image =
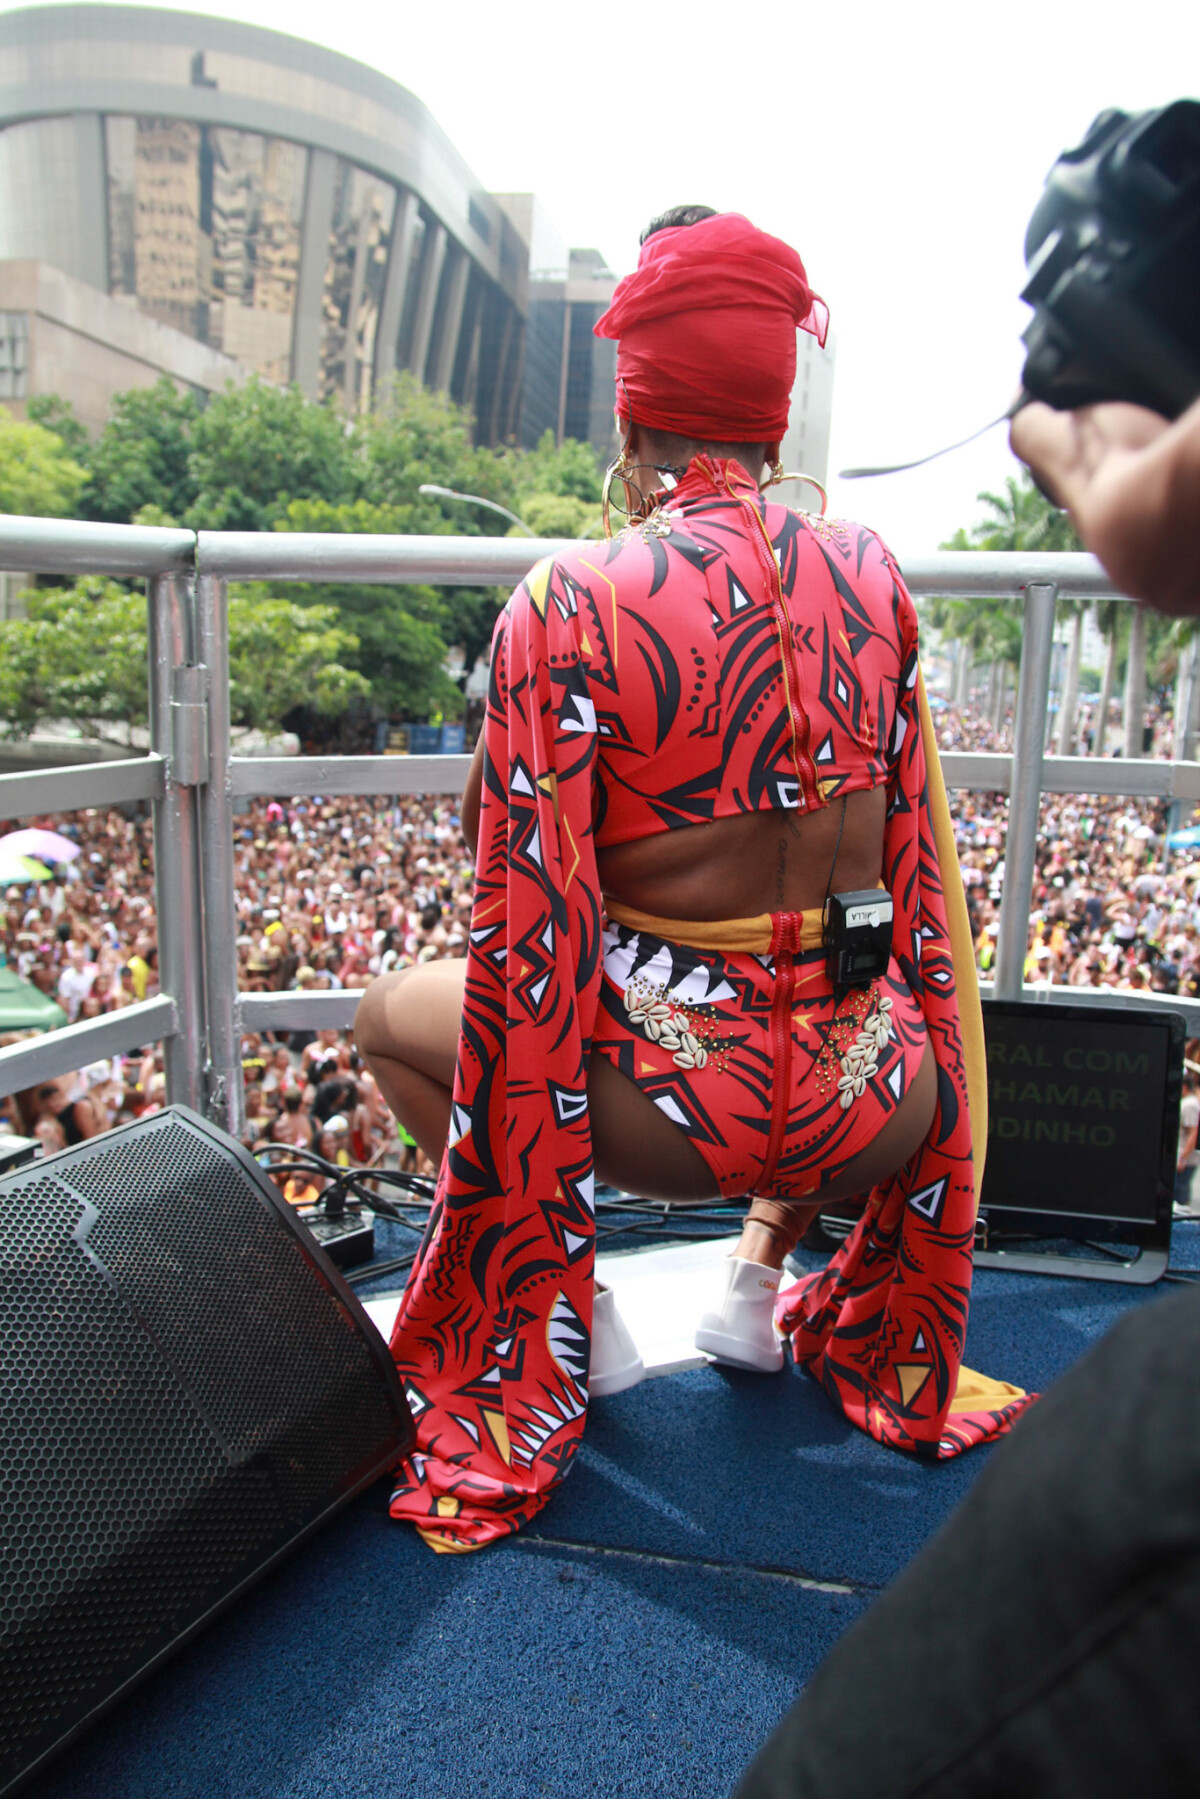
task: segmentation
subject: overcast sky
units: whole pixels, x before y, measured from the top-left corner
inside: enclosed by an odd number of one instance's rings
[[[537,192],[570,244],[598,247],[618,274],[635,265],[639,229],[657,211],[686,200],[742,212],[796,246],[830,308],[838,342],[831,468],[907,459],[959,438],[1004,410],[1016,388],[1021,364],[1023,231],[1051,163],[1107,105],[1139,110],[1200,91],[1200,8],[1195,1],[1013,0],[1002,6],[920,0],[906,7],[859,0],[817,6],[718,4],[627,7],[557,0],[471,0],[387,6],[376,0],[237,0],[240,19],[310,39],[369,63],[419,95],[488,189]],[[973,448],[910,475],[832,486],[830,510],[875,525],[899,552],[927,550],[978,514],[974,495],[1016,469],[1001,428]],[[228,16],[233,6],[183,7]]]

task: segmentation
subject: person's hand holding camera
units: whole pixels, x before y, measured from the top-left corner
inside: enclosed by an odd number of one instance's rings
[[[1016,415],[1009,436],[1014,453],[1026,462],[1046,492],[1068,510],[1083,543],[1098,556],[1118,589],[1169,614],[1200,614],[1200,400],[1172,424],[1155,412],[1129,404],[1112,402],[1058,412],[1043,404],[1029,404]]]

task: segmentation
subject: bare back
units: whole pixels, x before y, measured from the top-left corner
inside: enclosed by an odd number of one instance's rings
[[[844,827],[840,800],[810,815],[778,810],[744,814],[608,847],[597,852],[601,892],[641,911],[661,917],[713,921],[816,908],[822,905],[832,877],[832,891],[851,891],[875,886],[881,875],[886,795],[882,787],[850,794],[846,799]]]
[[[709,921],[756,916],[765,912],[807,910],[822,905],[832,872],[834,893],[875,887],[881,876],[886,805],[886,789],[878,787],[847,796],[844,827],[840,801],[808,814],[777,810],[748,813],[648,836],[598,850],[597,859],[601,893],[638,910],[662,917]],[[462,826],[469,849],[476,852],[482,777],[483,740],[479,740],[465,786],[462,805]]]

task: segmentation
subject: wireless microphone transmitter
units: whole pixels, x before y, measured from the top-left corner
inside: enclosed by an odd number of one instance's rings
[[[830,895],[826,905],[823,937],[828,978],[835,987],[866,987],[886,973],[892,954],[893,903],[891,895],[881,888]]]

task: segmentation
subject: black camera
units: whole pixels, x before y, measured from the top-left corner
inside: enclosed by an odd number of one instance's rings
[[[826,902],[823,934],[827,974],[835,988],[865,987],[886,973],[892,953],[893,903],[891,895],[881,888],[832,894]]]
[[[1028,352],[1021,383],[1027,395],[1062,410],[1112,400],[1133,402],[1175,419],[1200,395],[1200,101],[1183,100],[1136,116],[1109,109],[1096,119],[1081,144],[1058,158],[1030,222],[1025,241],[1028,281],[1021,297],[1035,309],[1023,339]]]

